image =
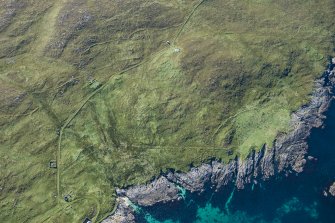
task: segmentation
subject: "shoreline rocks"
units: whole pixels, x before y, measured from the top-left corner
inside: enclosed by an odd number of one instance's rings
[[[287,134],[282,134],[277,137],[272,148],[270,148],[266,145],[259,151],[254,151],[245,159],[237,158],[226,164],[214,160],[209,163],[205,163],[185,173],[173,172],[169,172],[161,176],[147,185],[133,186],[122,190],[118,190],[118,196],[127,196],[133,203],[145,206],[151,206],[158,203],[165,203],[181,199],[180,191],[180,187],[190,191],[200,193],[204,191],[207,184],[217,190],[233,182],[238,189],[242,189],[247,185],[259,179],[266,180],[278,173],[286,174],[297,173],[301,173],[306,163],[315,159],[307,156],[308,147],[307,140],[310,134],[312,128],[316,128],[321,127],[325,116],[322,114],[327,110],[332,99],[332,91],[335,84],[335,68],[331,65],[322,77],[315,82],[315,87],[310,102],[292,114],[290,125],[293,130]],[[132,211],[123,209],[127,208],[132,209],[128,206],[120,205],[114,214],[107,219],[114,219],[112,222],[119,223],[124,222],[115,220],[115,217]],[[335,195],[335,182],[329,191]]]
[[[175,184],[170,182],[166,177],[160,176],[159,178],[150,183],[146,185],[142,185],[134,186],[122,191],[125,196],[129,198],[133,202],[142,206],[151,206],[157,203],[165,203],[169,201],[178,200],[182,198],[179,195],[179,190]]]
[[[135,213],[132,207],[131,208],[127,198],[125,197],[118,197],[117,199],[117,203],[118,203],[115,211],[113,214],[101,222],[104,223],[135,223]]]

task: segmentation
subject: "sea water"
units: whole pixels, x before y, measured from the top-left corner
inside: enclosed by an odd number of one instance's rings
[[[191,194],[182,189],[184,200],[172,203],[146,208],[142,207],[137,213],[137,221],[141,223],[255,223],[307,223],[312,222],[335,223],[335,198],[330,196],[325,197],[324,192],[335,180],[335,105],[333,102],[327,113],[324,128],[317,129],[313,129],[310,137],[308,141],[310,150],[308,154],[318,159],[308,162],[303,173],[298,175],[294,174],[287,176],[279,175],[268,181],[249,185],[243,190],[238,190],[231,185],[218,192],[216,192],[208,188],[206,193],[200,195],[196,194]]]

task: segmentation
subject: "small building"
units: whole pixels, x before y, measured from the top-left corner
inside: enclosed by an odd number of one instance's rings
[[[175,48],[174,51],[175,53],[179,53],[181,51],[180,48]]]
[[[92,223],[91,218],[90,220],[87,216],[83,221],[83,223]]]
[[[51,160],[49,163],[49,168],[55,168],[53,169],[57,168],[57,161],[55,160]]]
[[[67,202],[71,202],[72,199],[70,198],[72,198],[70,194],[64,196],[64,200]]]

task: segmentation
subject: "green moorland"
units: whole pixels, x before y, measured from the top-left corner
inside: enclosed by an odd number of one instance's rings
[[[86,215],[98,223],[115,208],[115,188],[144,183],[168,169],[184,171],[209,159],[216,158],[226,162],[237,156],[246,157],[252,149],[259,149],[265,144],[271,145],[278,133],[289,131],[290,114],[308,101],[313,87],[313,81],[321,75],[335,47],[335,2],[331,0],[176,0],[124,0],[120,1],[100,0],[0,0],[0,222],[80,222]],[[57,160],[57,168],[48,168],[51,160]],[[63,196],[71,195],[70,202],[64,201]]]

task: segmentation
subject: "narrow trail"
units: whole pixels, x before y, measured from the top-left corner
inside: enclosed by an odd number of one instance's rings
[[[65,3],[65,0],[55,0],[55,2],[53,6],[49,9],[48,10],[42,19],[39,25],[39,33],[38,37],[35,41],[35,45],[34,52],[38,54],[39,55],[43,55],[45,48],[55,33],[55,28],[57,21],[57,17],[59,14],[62,8]]]
[[[167,150],[184,149],[193,149],[206,150],[210,149],[211,150],[223,150],[224,148],[225,147],[215,146],[206,145],[202,146],[173,146],[165,145],[167,146],[151,145],[131,145],[130,148],[143,148],[156,150],[163,150],[161,149]]]
[[[177,34],[173,40],[173,43],[175,43],[180,36],[182,32],[183,32],[186,26],[189,22],[197,10],[206,0],[200,0],[200,2],[196,5],[188,16],[187,18],[180,29],[179,30]]]
[[[190,21],[194,14],[197,10],[206,0],[200,0],[200,2],[196,4],[196,5],[192,10],[191,12],[187,17],[185,21],[179,24],[175,25],[171,27],[159,28],[154,28],[152,29],[159,30],[164,30],[174,28],[181,26],[176,35],[173,39],[173,43],[176,41],[183,31],[188,23]],[[86,50],[82,52],[85,53],[94,47],[99,45],[103,45],[111,42],[114,40],[109,40],[111,41],[107,41],[93,44],[86,49]],[[138,32],[145,31],[146,29],[147,28],[143,28],[136,30],[129,34],[128,38],[131,38],[134,34]]]

